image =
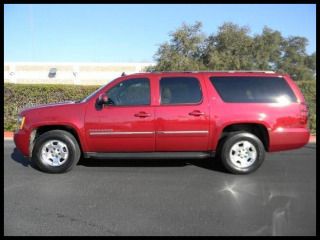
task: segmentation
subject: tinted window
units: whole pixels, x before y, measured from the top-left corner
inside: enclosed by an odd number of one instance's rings
[[[283,78],[277,77],[211,77],[210,80],[218,92],[222,99],[226,102],[244,102],[267,103],[272,103],[281,102],[285,101],[296,102],[297,100],[293,92],[287,83]]]
[[[167,105],[170,104],[187,104],[198,103],[202,100],[202,95],[200,86],[199,82],[196,78],[190,77],[165,77],[160,80],[161,102],[161,104]]]
[[[109,90],[107,92],[108,97],[110,100],[110,105],[122,106],[135,105],[149,105],[150,103],[150,84],[148,79],[144,78],[138,78],[134,79],[129,79],[125,81],[121,82]]]

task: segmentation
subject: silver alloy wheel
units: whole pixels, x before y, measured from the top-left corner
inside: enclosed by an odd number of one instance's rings
[[[257,152],[256,148],[253,144],[248,141],[239,141],[232,146],[230,150],[230,159],[233,164],[237,167],[242,169],[250,167],[256,160],[257,156]]]
[[[68,148],[65,143],[59,140],[51,140],[46,142],[43,146],[41,150],[41,159],[44,163],[54,167],[59,166],[60,166],[65,163],[68,158],[69,154],[69,152]]]

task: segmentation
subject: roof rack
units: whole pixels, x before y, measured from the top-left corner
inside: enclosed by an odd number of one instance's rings
[[[192,73],[209,72],[213,72],[211,73],[218,72],[222,72],[235,73],[242,72],[247,73],[245,72],[260,73],[267,73],[271,74],[276,73],[276,72],[269,70],[222,70],[208,71],[205,70],[201,71],[153,71],[148,73],[176,73],[174,72],[183,73]]]
[[[171,73],[259,73],[272,74],[276,74],[276,72],[275,71],[267,70],[219,70],[215,71],[160,71],[142,72],[138,72],[130,74],[131,75],[133,75],[138,74],[136,75],[143,74],[154,74]],[[124,76],[127,74],[123,73],[122,76]]]
[[[268,73],[272,74],[276,72],[269,70],[229,70],[225,72],[227,72],[233,73],[234,72],[246,72],[261,73]]]
[[[204,71],[152,71],[150,72],[148,73],[191,73],[206,72]]]

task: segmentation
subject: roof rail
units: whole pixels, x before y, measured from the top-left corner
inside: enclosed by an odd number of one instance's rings
[[[197,72],[195,73],[200,72],[206,72],[204,71],[152,71],[149,73],[194,73]]]
[[[173,72],[174,74],[174,72],[187,73],[193,73],[197,72],[195,73],[202,72],[231,72],[229,73],[236,72],[253,72],[260,73],[258,72],[265,73],[275,73],[274,71],[268,70],[203,70],[199,71],[153,71],[149,73],[169,73]]]
[[[218,72],[227,73],[260,73],[273,74],[277,73],[275,71],[267,70],[217,70],[209,71],[203,70],[201,71],[158,71],[144,72],[132,73],[135,74],[152,73],[160,74],[163,73],[204,73],[208,72],[213,73],[220,73]]]
[[[234,72],[246,72],[261,73],[269,73],[271,74],[276,72],[269,70],[228,70],[227,72],[233,73]]]

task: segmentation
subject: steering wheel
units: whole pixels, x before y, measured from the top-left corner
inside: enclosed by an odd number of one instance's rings
[[[115,105],[114,101],[110,98],[108,98],[108,105]]]

